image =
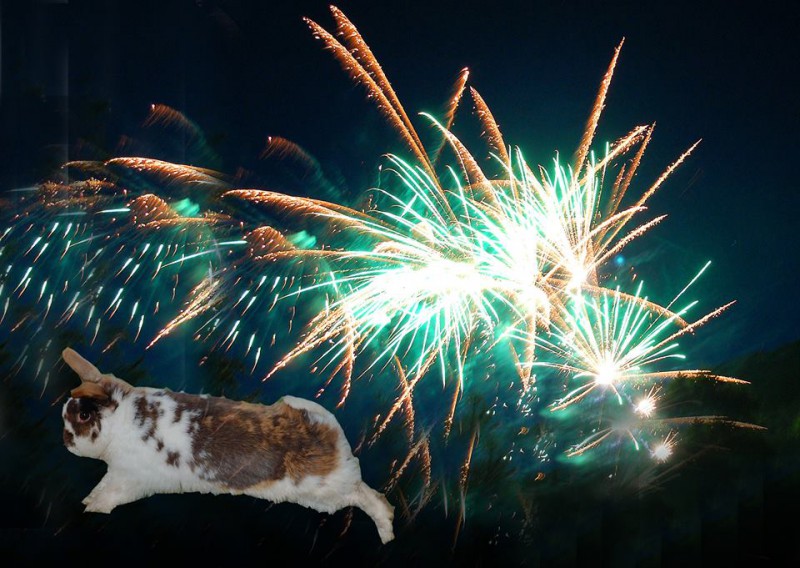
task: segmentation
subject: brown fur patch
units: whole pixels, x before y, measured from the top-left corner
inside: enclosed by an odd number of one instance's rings
[[[69,447],[70,446],[74,445],[74,435],[70,432],[65,429],[63,432],[63,439],[65,446]]]
[[[231,489],[242,490],[259,484],[276,481],[288,476],[296,483],[308,475],[325,475],[336,469],[338,457],[337,445],[338,432],[329,426],[311,421],[306,410],[296,409],[282,402],[269,406],[232,401],[224,398],[195,396],[182,393],[167,392],[178,404],[177,412],[193,412],[189,430],[192,437],[192,466],[201,468],[208,479],[222,482]]]
[[[142,436],[142,440],[145,441],[155,436],[157,428],[157,422],[161,413],[160,409],[161,405],[159,402],[151,400],[145,396],[138,396],[134,402],[135,412],[134,418],[138,425],[146,431]]]
[[[179,452],[168,451],[166,463],[171,466],[178,467],[180,463],[180,456]]]
[[[96,439],[101,429],[100,414],[100,408],[95,399],[87,398],[72,398],[68,401],[66,409],[65,419],[69,421],[77,437],[81,437],[90,436],[92,440]],[[78,419],[81,412],[88,412],[90,416],[88,420],[83,422]]]
[[[100,384],[89,382],[83,382],[80,386],[74,389],[70,393],[71,398],[83,398],[106,399],[110,398],[108,393],[106,391]]]

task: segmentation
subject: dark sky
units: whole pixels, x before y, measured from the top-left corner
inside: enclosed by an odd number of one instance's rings
[[[598,141],[615,140],[637,124],[658,123],[636,186],[642,192],[674,158],[700,138],[701,146],[651,201],[650,217],[664,213],[670,217],[626,253],[669,300],[709,258],[714,264],[693,291],[706,312],[734,298],[739,303],[701,331],[694,341],[699,366],[797,339],[799,253],[796,226],[800,203],[795,161],[800,120],[800,103],[794,80],[798,73],[797,14],[774,3],[578,2],[499,2],[482,6],[459,2],[342,2],[338,4],[365,36],[409,112],[440,111],[458,71],[467,65],[472,71],[470,82],[487,100],[509,143],[521,146],[530,162],[549,164],[556,151],[570,156],[578,141],[601,78],[617,43],[626,39],[598,134]],[[282,135],[307,148],[353,196],[370,184],[382,152],[400,149],[392,132],[301,20],[306,15],[332,30],[332,20],[325,2],[137,1],[2,2],[2,74],[0,88],[0,182],[3,190],[35,184],[66,159],[116,156],[122,136],[135,136],[152,103],[164,103],[183,112],[204,131],[214,154],[201,164],[232,173],[240,166],[253,167],[268,135]],[[474,119],[466,106],[455,127]],[[189,159],[175,152],[167,159]]]

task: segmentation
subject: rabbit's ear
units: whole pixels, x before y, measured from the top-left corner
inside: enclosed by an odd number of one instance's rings
[[[88,382],[83,381],[81,385],[70,392],[70,396],[73,398],[90,398],[100,400],[108,400],[110,397],[109,393],[98,383]]]
[[[62,351],[62,356],[64,360],[81,378],[83,382],[98,383],[101,379],[101,373],[97,368],[71,348],[67,348]]]

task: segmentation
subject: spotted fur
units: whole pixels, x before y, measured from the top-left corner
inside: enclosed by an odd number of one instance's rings
[[[362,481],[359,463],[335,417],[321,406],[308,400],[287,396],[272,405],[255,404],[208,396],[133,386],[110,374],[103,374],[73,350],[65,349],[62,357],[81,378],[81,386],[73,390],[63,409],[65,447],[75,455],[103,460],[109,465],[106,475],[84,501],[87,511],[109,513],[117,506],[155,494],[195,492],[221,494],[242,494],[275,502],[288,501],[328,513],[350,506],[359,507],[372,518],[384,543],[393,539],[393,508],[383,496]]]

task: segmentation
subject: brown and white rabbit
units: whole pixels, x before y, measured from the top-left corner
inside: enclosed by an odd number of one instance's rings
[[[104,374],[73,350],[68,348],[62,352],[63,359],[80,377],[82,382],[63,406],[64,443],[72,454],[103,460],[109,465],[106,475],[83,501],[88,512],[110,513],[115,507],[159,493],[185,493],[242,494],[275,502],[292,502],[329,514],[350,505],[360,508],[373,519],[383,543],[393,540],[393,509],[384,496],[362,481],[359,461],[353,454],[342,429],[334,416],[320,405],[304,399],[286,396],[270,406],[154,388],[135,387],[111,374]]]

